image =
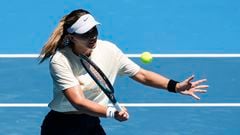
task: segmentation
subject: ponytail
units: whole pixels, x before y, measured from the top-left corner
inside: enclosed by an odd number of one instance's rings
[[[48,40],[45,44],[41,51],[40,55],[39,56],[40,62],[38,63],[41,63],[54,54],[56,54],[55,53],[57,49],[65,47],[64,42],[63,42],[67,33],[66,29],[70,27],[74,23],[83,15],[86,14],[91,14],[87,11],[82,9],[72,11],[69,15],[64,16],[59,23],[59,24],[53,32]],[[68,44],[71,45],[71,44],[72,43]]]
[[[54,54],[58,48],[62,48],[63,46],[63,45],[62,41],[65,34],[64,30],[64,26],[65,20],[66,17],[64,16],[61,21],[60,21],[58,25],[51,35],[47,42],[45,43],[44,47],[43,47],[39,57],[40,58],[40,62],[38,63],[41,63],[48,58]]]

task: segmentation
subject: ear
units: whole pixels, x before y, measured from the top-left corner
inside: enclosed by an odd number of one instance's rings
[[[74,38],[74,36],[69,34],[64,37],[67,38],[72,41]]]

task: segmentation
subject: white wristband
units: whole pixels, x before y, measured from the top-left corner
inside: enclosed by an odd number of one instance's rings
[[[109,107],[107,108],[106,117],[109,118],[114,118],[116,110],[114,107]]]

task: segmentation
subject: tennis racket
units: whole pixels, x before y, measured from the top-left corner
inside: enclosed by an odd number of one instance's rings
[[[112,85],[106,76],[96,64],[86,56],[81,54],[80,57],[80,61],[84,68],[87,72],[92,78],[96,83],[109,99],[112,103],[114,107],[115,107],[118,112],[119,110],[119,112],[123,110],[117,101],[114,95],[114,89]]]

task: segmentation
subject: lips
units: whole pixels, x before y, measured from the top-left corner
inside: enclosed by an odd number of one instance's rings
[[[93,43],[89,44],[88,45],[87,44],[88,48],[93,49],[96,47],[96,43],[91,44]]]

